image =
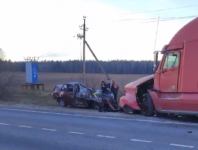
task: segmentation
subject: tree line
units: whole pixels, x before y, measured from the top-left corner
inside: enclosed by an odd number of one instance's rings
[[[130,60],[132,61],[124,60],[113,60],[111,61],[100,61],[101,64],[106,72],[110,74],[152,74],[153,72],[153,61],[146,60],[138,61]],[[69,60],[67,61],[41,61],[37,62],[38,64],[38,72],[48,72],[67,73],[82,73],[83,71],[83,62],[80,60]],[[1,70],[4,71],[16,71],[25,72],[26,68],[25,67],[26,62],[24,61],[13,62],[9,60],[5,60],[1,61]],[[101,69],[96,61],[92,60],[88,60],[87,62],[86,60],[86,73],[102,73]]]

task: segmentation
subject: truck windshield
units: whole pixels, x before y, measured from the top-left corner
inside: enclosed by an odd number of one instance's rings
[[[167,69],[175,67],[179,66],[178,65],[178,53],[168,53],[166,56],[165,63],[164,61],[163,69]]]

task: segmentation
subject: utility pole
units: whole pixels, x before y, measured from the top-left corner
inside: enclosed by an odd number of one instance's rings
[[[161,17],[158,17],[157,25],[156,34],[154,45],[154,50],[155,52],[157,38],[158,30],[159,22],[159,18]]]
[[[83,82],[85,85],[85,69],[86,71],[85,62],[85,44],[86,38],[85,40],[86,36],[86,31],[88,31],[88,28],[86,28],[86,16],[83,16],[84,24],[81,26],[78,27],[82,30],[83,30],[83,35],[79,34],[77,34],[77,38],[80,39],[84,38],[83,39]]]
[[[106,76],[107,79],[110,78],[109,76],[105,71],[100,62],[91,48],[87,42],[86,40],[85,42],[86,44],[93,56],[99,65],[102,71]]]
[[[85,35],[86,31],[85,33],[86,27],[86,23],[85,25],[86,21],[85,19],[86,19],[85,15],[83,18],[84,19],[83,32],[83,81],[85,85],[85,69],[86,71],[85,64],[85,43],[86,33]]]

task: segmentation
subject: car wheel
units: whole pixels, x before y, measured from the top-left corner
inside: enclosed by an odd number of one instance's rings
[[[91,107],[94,109],[98,110],[99,108],[99,104],[97,102],[93,101],[91,103]]]
[[[59,106],[61,107],[65,107],[66,105],[64,100],[60,99],[59,102]]]
[[[153,102],[149,94],[147,93],[146,92],[143,96],[141,107],[141,111],[144,116],[153,116],[154,114],[154,107]]]

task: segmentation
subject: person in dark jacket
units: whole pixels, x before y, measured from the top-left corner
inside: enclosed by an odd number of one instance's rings
[[[102,80],[101,85],[101,89],[103,94],[106,94],[107,92],[107,86],[104,80],[103,82]]]
[[[108,99],[104,98],[106,95],[107,94],[109,94],[110,90],[110,88],[108,89],[106,84],[105,81],[102,81],[101,84],[102,95],[101,99],[102,97],[99,107],[99,112],[102,112],[104,108],[104,101],[106,101],[111,108],[113,111],[114,109],[112,105],[109,101]]]
[[[102,97],[103,97],[103,95],[107,93],[107,87],[105,81],[102,81],[101,84]],[[103,99],[101,99],[101,101],[99,107],[99,112],[102,112],[104,107]]]
[[[114,80],[112,80],[111,88],[111,92],[112,92],[114,96],[114,100],[117,101],[117,96],[119,88],[119,85],[117,83],[116,84]]]
[[[111,79],[109,77],[106,82],[106,84],[107,92],[110,93],[111,91]]]
[[[78,84],[75,84],[74,87],[74,101],[77,102],[78,101],[77,98],[77,93],[80,92],[80,88]]]

